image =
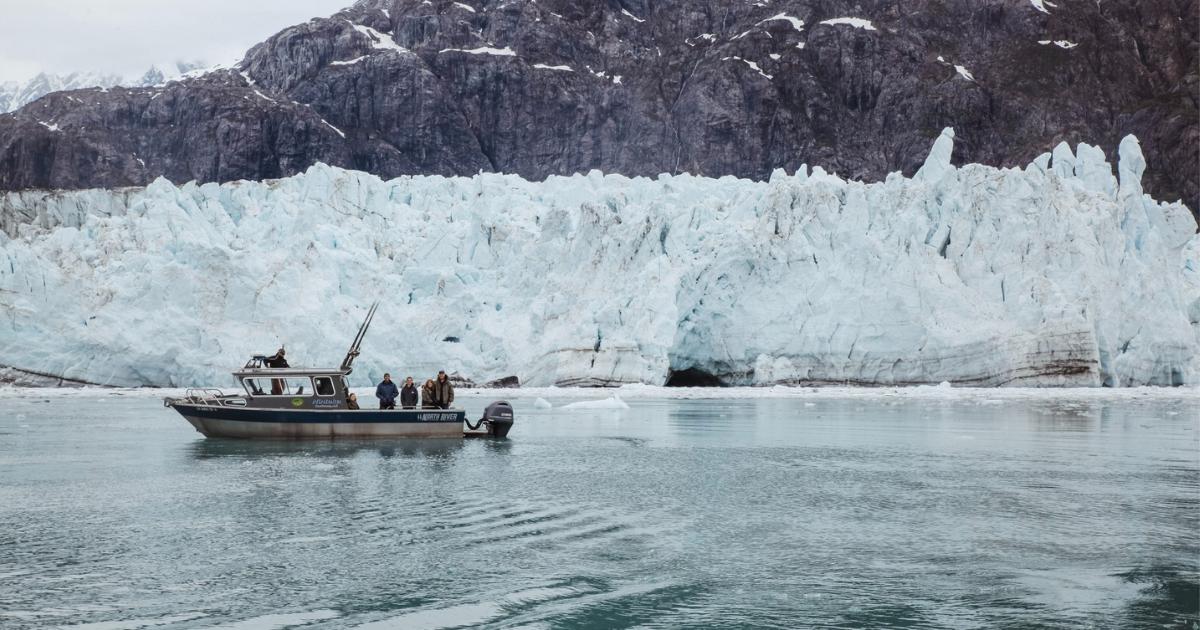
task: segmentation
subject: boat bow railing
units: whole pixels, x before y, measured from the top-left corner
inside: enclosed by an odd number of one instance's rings
[[[221,390],[213,388],[187,388],[184,398],[164,398],[164,406],[169,407],[179,404],[206,405],[207,406],[221,406],[220,400],[224,395]]]

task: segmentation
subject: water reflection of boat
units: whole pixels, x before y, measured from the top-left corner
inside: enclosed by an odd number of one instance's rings
[[[391,440],[386,439],[342,440],[328,442],[318,448],[310,442],[302,442],[291,440],[197,440],[188,445],[186,454],[195,459],[222,459],[227,458],[253,460],[278,457],[287,458],[294,456],[308,458],[315,456],[325,458],[319,461],[331,463],[348,460],[362,453],[373,453],[385,458],[397,457],[446,458],[453,455],[465,446],[462,440],[407,438]],[[489,443],[493,445],[510,445],[505,439]]]
[[[340,368],[268,368],[265,355],[254,355],[241,370],[232,373],[245,393],[226,394],[217,389],[190,389],[184,398],[165,398],[164,405],[173,408],[206,437],[263,439],[462,438],[466,436],[505,437],[513,423],[513,408],[505,401],[494,402],[487,407],[482,418],[474,424],[468,422],[463,409],[351,409],[347,403],[349,391],[346,379],[377,307],[377,302],[369,311]]]

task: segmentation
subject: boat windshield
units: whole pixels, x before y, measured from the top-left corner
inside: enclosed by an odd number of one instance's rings
[[[309,377],[297,377],[293,376],[282,378],[244,378],[243,382],[247,392],[253,396],[267,396],[271,395],[292,396],[311,396],[314,391]]]

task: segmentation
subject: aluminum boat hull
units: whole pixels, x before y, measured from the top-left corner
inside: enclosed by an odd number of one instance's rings
[[[261,409],[203,405],[175,404],[174,408],[199,432],[209,438],[264,439],[358,439],[381,438],[464,438],[465,410],[375,410]]]

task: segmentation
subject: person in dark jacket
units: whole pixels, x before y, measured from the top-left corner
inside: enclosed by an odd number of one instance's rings
[[[290,367],[285,357],[285,348],[280,348],[275,355],[265,359],[266,366],[272,368],[286,368]]]
[[[401,406],[406,409],[412,409],[416,407],[418,403],[418,392],[411,377],[407,377],[405,383],[401,389],[400,396]]]
[[[421,391],[422,407],[424,409],[436,409],[437,405],[434,398],[434,382],[432,379],[428,379],[425,383]]]
[[[380,402],[380,409],[395,409],[395,400],[399,393],[398,389],[395,384],[390,380],[390,374],[385,373],[384,379],[378,386],[375,394]]]
[[[347,401],[347,405],[348,409],[353,410],[359,410],[360,408],[354,393],[351,393]]]
[[[448,379],[448,377],[444,371],[439,371],[437,378],[434,384],[434,402],[437,407],[443,409],[448,409],[452,405],[454,398],[454,390],[453,386]]]
[[[267,368],[286,368],[290,367],[285,357],[285,349],[281,347],[274,356],[266,358],[264,362]],[[283,395],[284,383],[283,379],[272,379],[271,390],[272,395]]]

